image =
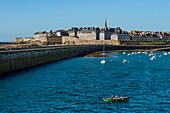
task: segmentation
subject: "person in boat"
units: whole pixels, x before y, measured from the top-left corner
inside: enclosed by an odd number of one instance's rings
[[[122,96],[119,97],[122,99],[124,99],[124,97]]]
[[[113,95],[109,98],[113,99],[115,97]]]
[[[111,99],[124,99],[124,97],[122,96],[119,97],[117,96],[116,96]]]
[[[116,96],[112,99],[118,99],[118,96]]]
[[[125,98],[123,96],[119,96],[121,97],[119,98],[123,100]]]

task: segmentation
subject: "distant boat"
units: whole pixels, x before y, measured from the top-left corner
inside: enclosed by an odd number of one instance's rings
[[[166,51],[165,53],[164,51],[163,55],[167,55]]]
[[[125,59],[124,60],[123,58],[122,63],[129,63],[129,61]]]
[[[152,60],[156,60],[156,56],[153,56],[149,59]]]
[[[103,40],[103,52],[102,56],[103,54],[103,59],[101,60],[101,64],[105,64],[106,61],[104,60],[105,50],[105,45]]]
[[[105,60],[103,60],[105,59],[101,60],[101,64],[105,64]]]
[[[136,53],[141,54],[140,50],[139,52]]]
[[[110,102],[108,103],[117,102],[128,102],[130,97],[129,96],[121,97],[123,96],[119,97],[115,96],[117,97],[111,97],[107,98],[103,97],[104,102]]]
[[[147,56],[153,56],[155,55],[151,53]]]
[[[145,52],[143,53],[146,55],[149,53]]]
[[[136,52],[132,52],[131,55],[137,54],[136,53]]]
[[[130,52],[129,54],[128,52],[127,56],[131,56]]]

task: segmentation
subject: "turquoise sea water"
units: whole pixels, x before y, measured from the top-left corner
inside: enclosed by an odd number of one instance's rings
[[[145,112],[158,113],[163,112],[167,113],[170,112],[170,55],[165,55],[161,52],[156,52],[157,59],[152,61],[151,61],[149,56],[144,54],[140,54],[129,56],[128,57],[127,52],[125,55],[120,52],[107,53],[111,57],[105,58],[106,62],[104,65],[100,64],[101,58],[90,58],[86,57],[74,58],[57,62],[20,71],[9,74],[5,77],[0,77],[0,112],[5,113],[12,112],[44,112],[42,113],[49,112],[72,112],[99,112],[106,113],[111,112],[128,113],[137,113]],[[130,97],[129,102],[119,103],[104,103],[101,96],[109,97],[112,95],[129,95]],[[130,62],[126,64],[121,63],[122,59],[126,59]],[[161,59],[158,55],[162,55]]]

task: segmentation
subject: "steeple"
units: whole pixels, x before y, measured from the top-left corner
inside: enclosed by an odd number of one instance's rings
[[[104,27],[105,32],[107,29],[107,20],[105,18]]]

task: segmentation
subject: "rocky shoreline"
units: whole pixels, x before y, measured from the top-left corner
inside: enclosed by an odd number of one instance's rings
[[[103,51],[99,51],[92,53],[89,54],[84,57],[101,57],[102,59],[104,53],[104,58],[105,57],[110,57],[106,54],[105,53],[118,52],[152,52],[152,48],[151,50],[143,49],[136,49],[132,50],[108,50],[103,53]]]

